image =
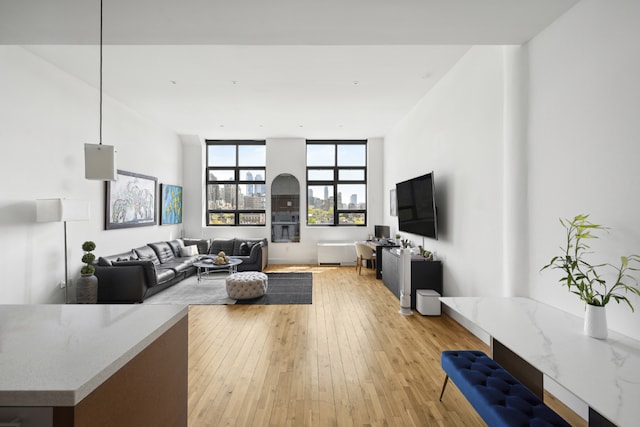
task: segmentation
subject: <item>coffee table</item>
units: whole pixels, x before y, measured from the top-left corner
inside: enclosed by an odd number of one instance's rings
[[[231,258],[227,264],[214,264],[212,258],[205,258],[198,261],[193,264],[197,269],[197,279],[199,283],[202,280],[210,277],[212,273],[222,272],[226,271],[230,274],[237,273],[237,266],[242,263],[242,260],[238,259]]]

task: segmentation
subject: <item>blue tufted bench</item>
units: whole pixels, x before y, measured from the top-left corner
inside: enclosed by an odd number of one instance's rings
[[[461,392],[468,400],[489,427],[500,426],[508,427],[533,426],[537,427],[552,426],[571,426],[547,406],[536,396],[497,363],[481,351],[468,351],[443,351],[441,355],[441,365],[446,374],[440,397],[441,401],[449,378],[454,382]]]

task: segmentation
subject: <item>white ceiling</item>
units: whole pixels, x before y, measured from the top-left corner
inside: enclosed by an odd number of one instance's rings
[[[104,0],[104,93],[154,121],[181,134],[196,134],[208,138],[264,138],[268,137],[357,138],[384,136],[473,44],[519,44],[528,41],[578,1],[574,0],[183,0]],[[99,0],[1,0],[0,5],[0,43],[24,45],[28,50],[97,88],[98,79]]]

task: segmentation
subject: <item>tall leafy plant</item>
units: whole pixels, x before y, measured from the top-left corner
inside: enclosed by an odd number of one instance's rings
[[[604,226],[592,223],[588,220],[589,215],[576,215],[573,220],[565,219],[559,219],[566,232],[566,247],[562,248],[563,253],[552,258],[541,270],[550,268],[563,270],[564,276],[559,280],[563,286],[567,286],[568,290],[576,295],[587,304],[598,306],[605,306],[612,298],[618,303],[624,301],[634,312],[634,308],[627,296],[627,292],[640,296],[640,292],[637,279],[629,273],[640,270],[633,265],[640,265],[640,255],[621,256],[619,267],[608,263],[598,264],[592,264],[585,260],[585,255],[591,253],[586,240],[598,238],[593,232],[600,230],[608,230]],[[605,268],[613,271],[615,278],[609,283],[602,277],[601,272]]]

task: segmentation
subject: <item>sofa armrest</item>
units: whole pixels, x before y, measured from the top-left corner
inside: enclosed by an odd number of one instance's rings
[[[268,265],[268,244],[262,244],[261,257],[261,270],[259,271],[264,271]]]
[[[98,302],[104,303],[115,302],[142,302],[149,286],[149,271],[139,264],[137,265],[101,266],[95,265],[95,275],[98,279]],[[152,280],[155,284],[155,273]]]
[[[157,285],[157,274],[155,264],[150,260],[131,260],[129,261],[118,261],[112,262],[112,266],[115,268],[131,267],[136,268],[141,268],[144,273],[144,278],[145,278],[147,287],[152,287]]]
[[[261,256],[262,258],[262,247],[260,243],[254,245],[251,249],[249,256],[249,258],[246,262],[248,263],[246,264],[253,264],[257,266],[255,267],[260,267],[262,263]]]

